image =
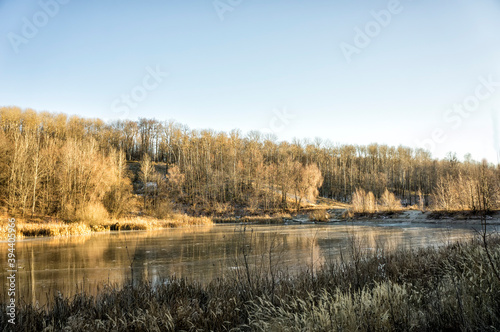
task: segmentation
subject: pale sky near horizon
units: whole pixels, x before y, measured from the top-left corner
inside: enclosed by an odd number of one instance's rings
[[[228,131],[237,128],[246,133],[252,130],[275,133],[280,140],[287,140],[318,137],[335,143],[364,144],[375,143],[430,148],[434,157],[442,158],[451,150],[460,158],[469,152],[476,161],[485,158],[496,163],[500,142],[500,0],[453,1],[407,0],[396,1],[360,0],[317,1],[281,0],[167,0],[159,1],[78,0],[0,1],[0,106],[16,106],[111,120],[121,118],[135,119],[142,117],[164,120],[173,119],[192,128]]]

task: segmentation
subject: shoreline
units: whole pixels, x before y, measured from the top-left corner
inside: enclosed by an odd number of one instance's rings
[[[29,221],[21,219],[16,219],[17,229],[16,235],[17,239],[48,237],[83,236],[98,233],[102,233],[126,231],[152,231],[171,228],[211,225],[238,224],[282,224],[286,225],[301,224],[317,224],[332,225],[345,222],[351,223],[362,222],[372,222],[377,223],[381,222],[402,223],[436,224],[451,225],[455,224],[472,225],[482,225],[482,220],[477,216],[462,217],[469,211],[439,212],[445,216],[438,218],[430,218],[429,216],[437,213],[434,211],[408,210],[387,215],[356,216],[352,218],[341,218],[335,217],[325,221],[314,221],[309,219],[307,214],[298,214],[294,216],[289,214],[252,216],[218,217],[197,217],[184,214],[177,214],[167,219],[157,219],[152,217],[140,216],[107,220],[101,223],[95,222],[35,221]],[[486,225],[491,226],[500,225],[500,213],[496,211],[487,217]],[[7,241],[7,226],[0,226],[0,241]]]
[[[441,212],[438,213],[445,215],[440,218],[431,217],[432,215],[436,215],[436,211],[427,211],[423,212],[419,210],[407,210],[397,214],[397,213],[389,217],[383,216],[368,216],[356,217],[348,221],[384,221],[403,222],[418,223],[441,224],[464,224],[481,225],[482,223],[481,217],[477,216],[463,216],[471,212],[467,211]],[[496,211],[486,216],[486,225],[500,225],[500,214]],[[346,220],[338,219],[334,221],[344,221]]]
[[[77,222],[55,221],[45,221],[41,222],[33,221],[28,221],[21,218],[16,218],[16,239],[48,237],[83,236],[98,233],[129,231],[152,231],[171,228],[210,225],[214,224],[210,218],[206,217],[194,217],[183,214],[175,214],[172,218],[164,219],[158,219],[150,217],[134,217],[106,220],[102,222]],[[6,241],[8,233],[7,224],[0,226],[0,241]]]

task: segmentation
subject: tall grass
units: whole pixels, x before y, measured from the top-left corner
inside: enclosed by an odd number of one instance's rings
[[[33,237],[44,237],[42,236],[52,237],[78,235],[89,235],[92,231],[88,224],[80,222],[71,223],[59,222],[51,222],[37,223],[24,222],[20,220],[16,220],[16,238]],[[5,225],[0,225],[0,240],[6,240],[8,235],[8,230],[5,223]]]
[[[403,209],[400,202],[393,193],[389,192],[386,188],[378,201],[377,200],[372,192],[367,192],[363,189],[357,188],[352,196],[351,208],[344,213],[344,218],[352,218],[356,216],[373,216],[379,214],[387,214],[391,215],[402,211]]]
[[[330,217],[330,216],[326,209],[316,209],[312,211],[311,211],[308,216],[309,220],[314,221],[322,222],[326,222],[329,221]]]
[[[62,221],[56,222],[46,222],[42,221],[32,222],[27,222],[20,219],[16,219],[16,234],[17,238],[32,237],[39,237],[48,236],[52,237],[76,235],[87,235],[93,232],[98,232],[128,230],[155,230],[165,228],[205,225],[212,225],[212,220],[207,217],[197,217],[174,213],[167,219],[158,219],[151,217],[137,217],[113,219],[102,219],[98,220],[94,218],[88,219],[84,222],[66,222]],[[7,240],[8,232],[7,222],[0,224],[0,240]]]
[[[473,330],[492,331],[500,330],[500,280],[495,277],[494,268],[500,266],[500,237],[490,238],[488,247],[492,261],[488,258],[482,242],[478,239],[465,244],[453,244],[446,247],[396,251],[388,253],[382,248],[371,251],[362,250],[362,244],[354,238],[340,260],[327,263],[313,273],[309,268],[294,277],[275,268],[278,263],[263,255],[264,267],[248,264],[245,257],[252,246],[252,234],[242,234],[242,250],[238,259],[239,265],[233,274],[225,279],[217,279],[206,285],[178,279],[168,279],[163,283],[154,285],[147,281],[139,284],[127,284],[122,287],[106,287],[95,297],[82,293],[68,299],[58,295],[49,306],[42,308],[21,302],[18,308],[16,326],[7,326],[14,331],[36,330],[101,331],[308,331],[465,331]],[[6,303],[1,302],[0,327],[7,327]],[[271,240],[268,245],[269,255],[279,247]]]

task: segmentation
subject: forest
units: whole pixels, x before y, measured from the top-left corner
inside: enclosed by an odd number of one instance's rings
[[[442,160],[433,159],[429,152],[419,149],[372,144],[365,146],[336,144],[318,139],[281,142],[271,135],[263,135],[257,131],[244,134],[236,129],[228,133],[211,130],[193,130],[177,122],[142,118],[137,121],[126,120],[107,123],[99,119],[92,119],[4,106],[0,110],[0,201],[7,211],[27,217],[35,215],[50,215],[66,220],[83,220],[93,214],[117,217],[129,212],[135,197],[140,197],[138,205],[149,214],[159,218],[172,209],[179,208],[200,215],[236,214],[243,211],[248,215],[300,209],[305,202],[313,202],[320,196],[347,203],[368,197],[376,203],[391,195],[404,205],[416,205],[423,209],[483,211],[497,209],[499,202],[500,167],[491,163],[474,161],[467,155],[462,162],[453,154]]]

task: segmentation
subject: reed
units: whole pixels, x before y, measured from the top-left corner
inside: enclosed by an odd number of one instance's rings
[[[115,219],[108,219],[101,221],[79,222],[67,222],[63,221],[53,222],[47,222],[41,221],[31,222],[19,219],[16,219],[16,234],[17,238],[32,237],[41,237],[46,236],[53,237],[77,235],[87,235],[93,232],[119,231],[126,230],[145,230],[150,231],[165,228],[205,225],[212,225],[212,220],[207,217],[196,217],[183,214],[173,214],[167,219],[158,219],[151,217],[135,217]],[[0,224],[0,240],[7,239],[8,232],[7,223]]]
[[[330,217],[330,216],[326,209],[316,209],[312,211],[311,211],[308,216],[311,221],[325,222],[329,221]]]

